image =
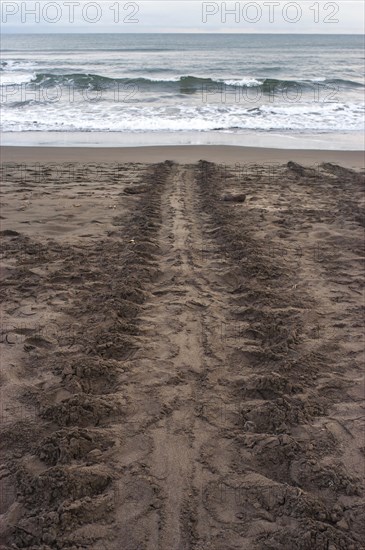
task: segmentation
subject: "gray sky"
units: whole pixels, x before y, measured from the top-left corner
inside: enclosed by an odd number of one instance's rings
[[[331,1],[299,0],[295,2],[275,0],[208,2],[197,0],[138,0],[134,1],[104,0],[93,1],[89,0],[42,0],[38,1],[2,0],[1,5],[2,32],[8,33],[15,32],[33,33],[52,32],[83,32],[87,33],[102,32],[130,33],[149,32],[270,33],[298,33],[363,34],[365,30],[363,22],[365,18],[364,1],[344,0]]]

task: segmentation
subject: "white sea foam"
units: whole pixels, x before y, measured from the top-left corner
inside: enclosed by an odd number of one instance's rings
[[[134,131],[138,132],[149,131],[208,131],[217,130],[234,131],[238,129],[251,130],[282,130],[339,131],[361,130],[363,126],[364,110],[362,106],[351,104],[332,104],[324,106],[302,105],[278,105],[272,106],[264,105],[254,110],[230,105],[224,109],[213,105],[201,107],[187,107],[183,105],[176,105],[172,108],[161,107],[106,105],[101,109],[99,103],[89,104],[87,108],[80,109],[80,104],[63,109],[56,104],[47,105],[47,117],[44,117],[43,105],[30,103],[24,109],[4,109],[2,119],[3,131],[27,131],[32,130],[55,131]]]
[[[18,85],[23,84],[27,84],[34,80],[36,76],[34,73],[26,73],[16,72],[18,73],[12,72],[0,72],[0,86]]]
[[[231,86],[244,86],[249,87],[258,86],[263,84],[263,81],[258,80],[254,78],[243,78],[239,79],[227,79],[223,81],[226,85]]]

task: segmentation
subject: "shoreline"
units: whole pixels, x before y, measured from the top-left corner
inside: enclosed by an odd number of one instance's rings
[[[195,163],[201,160],[230,164],[242,162],[247,163],[284,163],[290,161],[306,164],[313,164],[327,162],[339,164],[350,168],[361,169],[365,167],[365,151],[324,150],[310,149],[281,149],[239,146],[193,145],[176,146],[110,147],[60,147],[2,146],[0,154],[1,163],[17,163],[21,162],[36,163],[56,163],[69,162],[74,163],[117,162],[121,163],[132,162],[148,163],[170,160],[180,163]]]

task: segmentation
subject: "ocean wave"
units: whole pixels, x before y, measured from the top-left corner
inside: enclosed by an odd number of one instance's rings
[[[219,79],[190,75],[178,75],[162,77],[140,76],[134,78],[126,77],[117,78],[96,74],[75,73],[65,74],[43,73],[23,73],[15,74],[11,72],[7,74],[1,74],[0,80],[1,85],[16,84],[32,84],[36,86],[52,87],[59,86],[73,87],[77,89],[88,89],[96,91],[114,88],[121,85],[134,85],[141,89],[176,91],[180,93],[192,93],[204,90],[211,91],[225,87],[232,88],[259,88],[265,93],[270,93],[276,90],[293,89],[309,90],[321,86],[341,89],[346,88],[352,89],[365,87],[364,84],[353,80],[320,78],[315,78],[308,80],[294,80],[267,78],[259,79],[248,77]]]
[[[55,105],[49,106],[45,112],[44,106],[32,104],[22,109],[3,109],[2,122],[4,131],[80,131],[89,132],[106,131],[129,132],[158,131],[227,131],[252,130],[265,131],[278,130],[313,131],[317,132],[328,131],[338,132],[349,131],[361,131],[363,127],[364,107],[356,104],[300,105],[264,105],[260,107],[250,108],[232,106],[224,108],[212,105],[193,107],[187,107],[183,105],[176,105],[172,111],[167,107],[104,105],[102,109],[96,109],[91,112],[87,105],[82,111],[78,106],[61,109]]]

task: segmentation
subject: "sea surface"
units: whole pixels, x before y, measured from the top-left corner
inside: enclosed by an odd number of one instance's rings
[[[71,141],[74,134],[83,143],[100,143],[108,133],[107,144],[129,142],[134,145],[159,142],[174,143],[233,143],[270,144],[270,136],[279,136],[293,146],[291,139],[339,144],[339,148],[361,148],[364,125],[364,36],[333,35],[191,34],[84,34],[4,35],[1,40],[1,91],[3,143],[28,143],[40,136],[47,141],[47,135],[60,144]]]

